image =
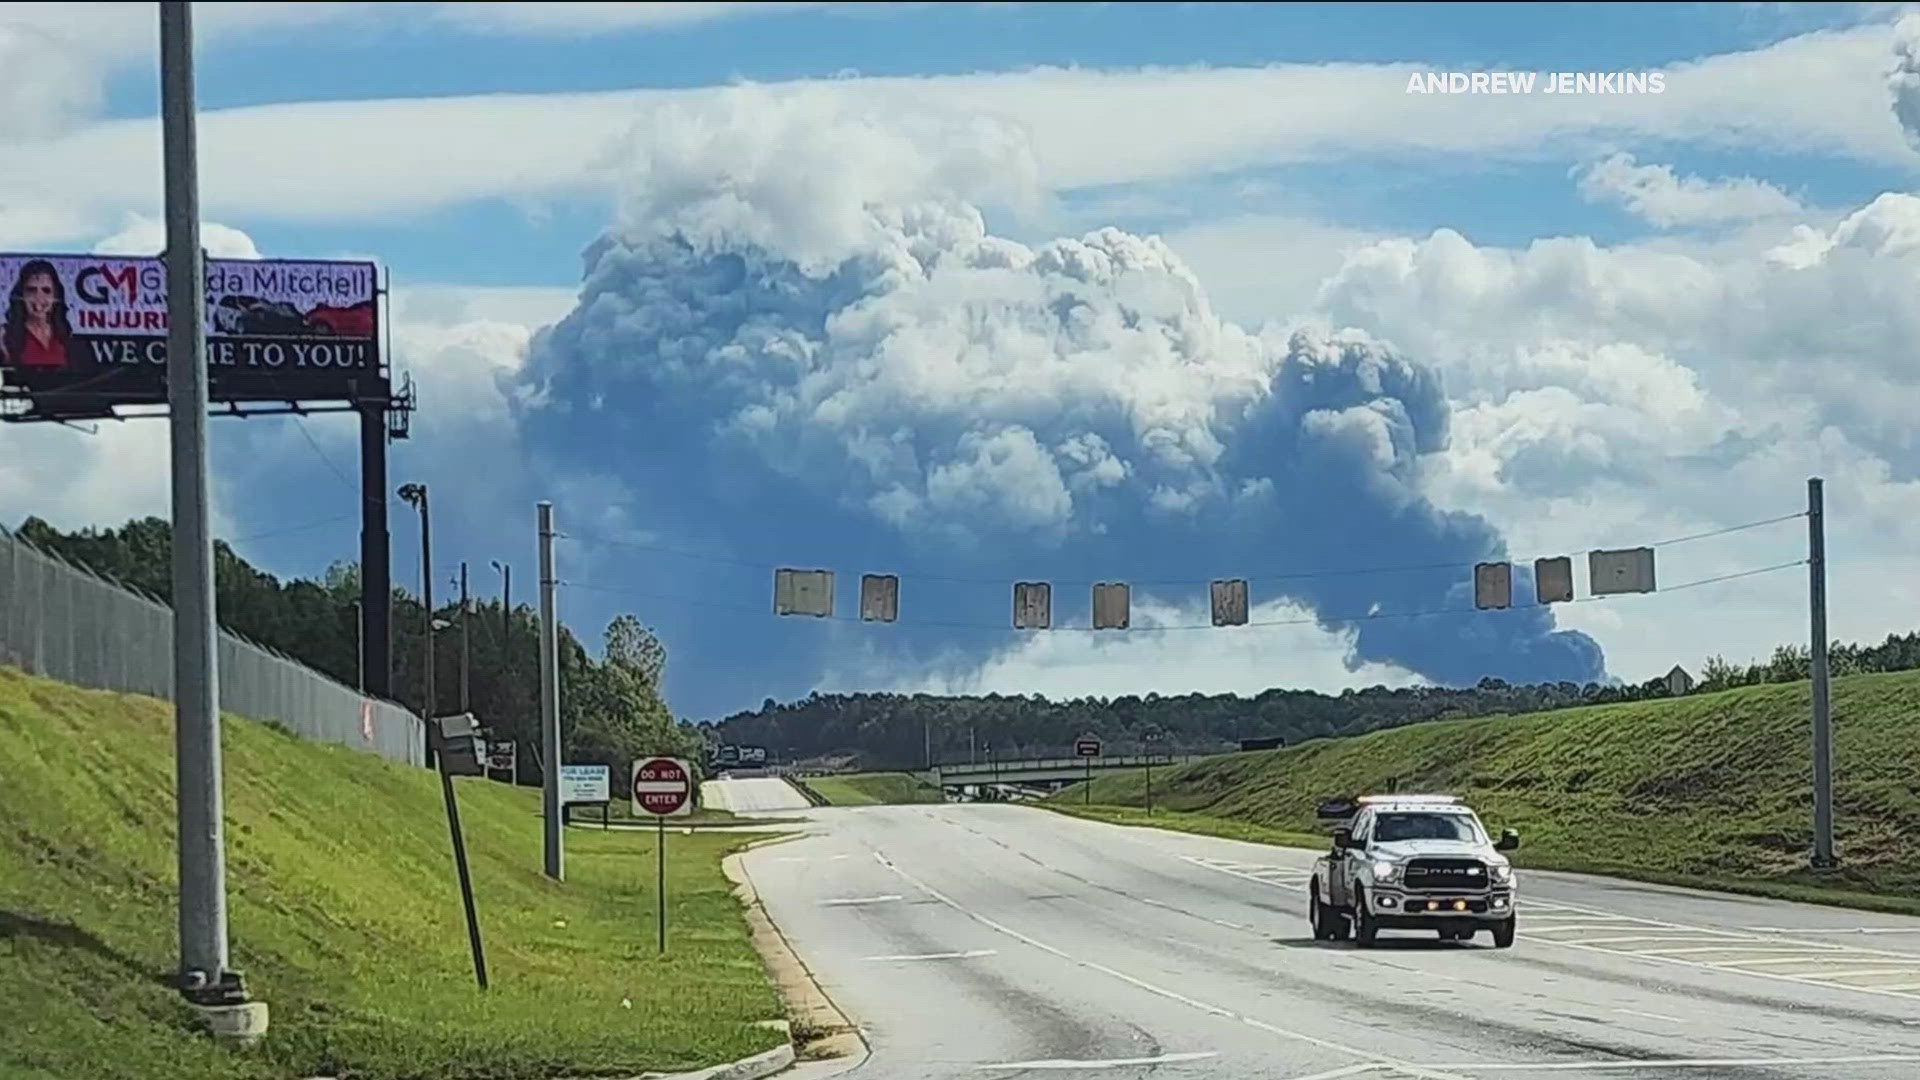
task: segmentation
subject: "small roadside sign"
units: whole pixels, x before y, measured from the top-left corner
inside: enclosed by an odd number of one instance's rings
[[[648,815],[663,817],[689,813],[692,808],[692,773],[685,762],[674,758],[658,757],[634,761],[631,781],[632,809],[635,816]]]
[[[1093,757],[1100,756],[1102,751],[1102,743],[1097,737],[1083,736],[1075,742],[1075,752],[1077,756],[1086,757]]]
[[[605,765],[562,765],[559,777],[560,799],[563,804],[594,803],[605,803],[610,801],[610,768]]]

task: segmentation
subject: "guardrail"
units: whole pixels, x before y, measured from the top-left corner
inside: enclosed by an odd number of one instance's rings
[[[1150,764],[1156,766],[1177,765],[1200,760],[1211,755],[1195,754],[1158,754],[1105,756],[1089,758],[1073,757],[936,765],[932,771],[939,782],[952,782],[955,776],[1014,779],[1026,774],[1067,771],[1084,772],[1090,768],[1095,772],[1127,768],[1142,768]]]

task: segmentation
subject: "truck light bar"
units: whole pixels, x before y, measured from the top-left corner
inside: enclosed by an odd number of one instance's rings
[[[1361,805],[1382,804],[1416,804],[1425,803],[1458,805],[1461,801],[1457,796],[1432,794],[1387,794],[1361,796],[1355,801]]]

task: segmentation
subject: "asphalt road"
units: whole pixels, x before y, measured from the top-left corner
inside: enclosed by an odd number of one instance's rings
[[[1298,1080],[1415,1077],[1427,1080],[1786,1080],[1909,1080],[1920,1075],[1920,921],[1575,876],[1521,871],[1520,939],[1512,950],[1438,942],[1432,933],[1385,933],[1376,949],[1312,941],[1305,917],[1305,879],[1315,853],[1086,822],[1019,805],[950,805],[809,809],[808,836],[748,852],[745,865],[769,913],[833,1000],[863,1028],[873,1052],[848,1080],[1070,1076]]]
[[[794,786],[776,776],[706,781],[702,786],[702,802],[706,807],[748,816],[783,810],[806,809],[810,805]]]

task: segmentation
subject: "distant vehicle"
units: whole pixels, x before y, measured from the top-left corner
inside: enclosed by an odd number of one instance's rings
[[[1331,853],[1316,859],[1309,891],[1309,917],[1316,939],[1326,941],[1353,940],[1362,947],[1371,946],[1382,929],[1436,930],[1442,940],[1469,941],[1481,930],[1489,931],[1495,948],[1511,948],[1515,933],[1515,872],[1504,853],[1519,847],[1519,835],[1509,828],[1494,842],[1473,810],[1450,795],[1380,795],[1323,803],[1323,810],[1352,808],[1351,818],[1333,830]]]

